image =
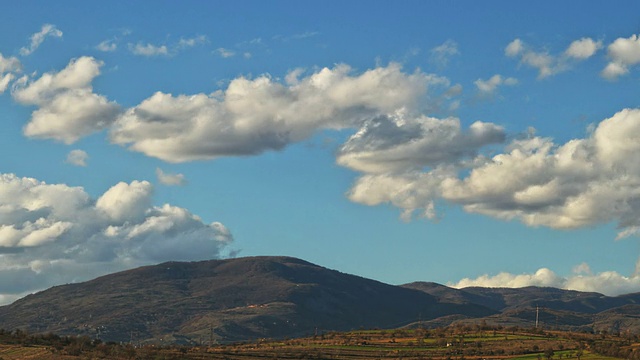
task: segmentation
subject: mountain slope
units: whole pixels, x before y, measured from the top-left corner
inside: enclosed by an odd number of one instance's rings
[[[621,329],[640,329],[640,293],[622,295],[615,297],[610,297],[596,292],[584,292],[545,287],[503,288],[492,288],[472,287],[456,289],[433,283],[423,282],[417,282],[403,285],[403,287],[422,291],[437,298],[440,302],[450,302],[460,304],[476,304],[496,311],[497,313],[483,319],[489,323],[511,326],[529,327],[534,325],[538,314],[539,323],[546,327],[585,331],[604,330],[617,332]],[[469,322],[469,319],[456,318],[456,322]],[[442,325],[442,320],[437,323]]]
[[[324,268],[298,259],[283,257],[253,257],[246,258],[185,263],[171,262],[108,275],[83,283],[58,286],[24,298],[8,306],[0,307],[0,326],[9,329],[21,328],[33,332],[50,331],[63,334],[86,334],[107,340],[122,341],[149,339],[168,341],[180,341],[212,338],[227,341],[266,337],[300,336],[317,330],[344,330],[356,328],[395,327],[421,319],[430,319],[456,313],[472,316],[486,316],[494,312],[481,306],[444,303],[424,292],[390,285]]]

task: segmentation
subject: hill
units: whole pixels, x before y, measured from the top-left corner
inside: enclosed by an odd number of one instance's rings
[[[298,259],[286,257],[250,257],[244,258],[195,262],[169,262],[108,275],[83,283],[63,285],[30,295],[0,309],[0,328],[11,330],[20,329],[32,333],[52,332],[61,335],[84,335],[106,341],[172,343],[228,342],[267,338],[290,338],[334,331],[380,328],[433,328],[442,326],[486,323],[498,326],[532,328],[535,324],[537,307],[540,326],[546,329],[559,329],[591,332],[605,330],[611,332],[640,331],[640,293],[608,298],[601,294],[547,288],[531,287],[518,289],[480,288],[453,289],[440,284],[423,282],[395,286],[329,269]]]
[[[0,327],[8,329],[23,329],[29,332],[53,332],[59,334],[81,334],[112,341],[151,340],[170,342],[185,342],[201,340],[233,341],[268,337],[291,337],[311,334],[318,330],[345,330],[361,328],[388,328],[401,326],[422,319],[432,319],[446,315],[460,313],[474,317],[490,315],[493,311],[478,305],[443,303],[433,296],[417,290],[394,286],[328,269],[297,259],[285,257],[253,257],[234,259],[184,263],[170,262],[107,275],[88,282],[59,286],[28,296],[0,309]]]
[[[422,291],[435,297],[440,301],[461,304],[476,304],[496,311],[496,313],[483,319],[486,322],[497,325],[527,327],[535,326],[536,312],[538,316],[539,324],[547,328],[590,332],[606,330],[612,332],[629,331],[640,332],[640,293],[629,294],[613,297],[594,292],[584,292],[545,287],[503,288],[493,288],[471,287],[460,289],[455,289],[429,282],[416,282],[401,286]],[[470,318],[459,318],[452,322],[470,322]]]

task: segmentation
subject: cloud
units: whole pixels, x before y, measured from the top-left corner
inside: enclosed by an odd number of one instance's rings
[[[516,39],[509,43],[505,49],[505,55],[509,56],[510,57],[514,57],[520,54],[524,51],[524,46],[523,42],[519,39]]]
[[[603,47],[601,41],[596,41],[586,37],[572,42],[566,50],[561,55],[553,55],[546,51],[537,51],[533,50],[520,39],[515,39],[505,47],[505,55],[509,57],[519,58],[521,64],[534,68],[538,70],[538,78],[540,79],[554,75],[569,70],[575,62],[586,60]]]
[[[460,54],[458,48],[458,44],[454,41],[449,39],[442,44],[431,49],[431,61],[435,64],[440,67],[446,67],[451,57]]]
[[[10,73],[2,76],[0,76],[0,94],[3,94],[8,87],[9,83],[15,79],[15,75],[11,73]]]
[[[530,226],[544,226],[561,229],[570,229],[615,221],[627,237],[632,234],[628,230],[640,225],[638,218],[640,211],[640,193],[636,185],[640,180],[640,163],[634,154],[640,149],[640,109],[625,109],[602,121],[588,138],[572,140],[560,145],[554,144],[551,139],[536,137],[513,141],[507,149],[507,153],[496,155],[490,160],[474,168],[465,179],[451,178],[442,183],[442,194],[445,199],[462,204],[467,211],[479,213],[506,220],[517,219]]]
[[[293,40],[301,40],[306,39],[317,36],[321,33],[314,31],[305,31],[307,32],[293,34],[288,36],[280,35],[276,35],[272,37],[272,40],[278,40],[283,42],[287,42]],[[262,38],[258,38],[250,41],[250,44],[254,45],[262,43]]]
[[[485,95],[493,95],[496,91],[498,87],[503,85],[510,86],[516,85],[519,81],[517,79],[509,77],[505,78],[498,74],[495,74],[490,78],[486,80],[478,79],[474,82],[480,94]]]
[[[557,144],[550,139],[532,135],[514,140],[499,153],[489,158],[480,149],[505,137],[500,127],[489,123],[474,123],[466,134],[450,120],[432,120],[438,127],[431,130],[420,129],[410,122],[406,126],[413,131],[400,131],[391,124],[385,124],[371,133],[377,135],[357,146],[355,152],[345,159],[339,154],[339,163],[365,173],[355,183],[349,194],[350,200],[369,205],[389,203],[402,209],[405,220],[417,209],[433,218],[435,202],[443,200],[461,205],[466,212],[482,214],[504,220],[518,220],[529,226],[542,226],[558,229],[571,229],[616,222],[619,228],[618,239],[640,234],[640,161],[636,155],[640,148],[640,109],[625,109],[598,123],[587,137]],[[430,136],[407,137],[421,132]],[[428,161],[428,156],[436,156],[435,161]],[[362,134],[364,140],[369,136],[365,130]]]
[[[573,270],[574,274],[591,274],[592,272],[589,265],[585,262],[575,266],[572,270]]]
[[[51,24],[44,24],[41,29],[41,31],[33,34],[30,38],[31,42],[29,47],[22,47],[20,50],[20,54],[23,56],[27,56],[34,52],[42,43],[47,37],[61,38],[63,35],[62,31],[56,28],[56,26]]]
[[[103,52],[112,52],[116,50],[117,48],[117,43],[115,39],[109,39],[103,41],[96,46],[96,49]]]
[[[614,80],[620,76],[625,75],[629,72],[629,68],[640,63],[640,37],[634,34],[628,38],[619,38],[609,45],[607,49],[607,54],[611,61],[607,65],[601,73],[602,76],[610,80]]]
[[[35,105],[39,108],[32,112],[31,120],[24,128],[24,134],[30,137],[54,139],[69,144],[75,142],[80,138],[107,127],[114,121],[120,110],[118,105],[107,100],[104,96],[93,93],[91,83],[99,74],[102,63],[91,57],[82,57],[70,61],[66,68],[58,72],[46,73],[34,81],[30,81],[26,78],[14,87],[12,94],[17,102],[27,105]]]
[[[564,54],[569,57],[582,60],[582,59],[586,59],[592,56],[599,50],[602,48],[602,41],[595,41],[590,38],[583,38],[572,42],[569,47],[565,50]]]
[[[467,131],[461,129],[460,121],[455,118],[439,119],[425,116],[411,117],[401,113],[390,115],[382,115],[366,122],[358,132],[350,138],[341,148],[337,157],[337,163],[355,170],[367,173],[385,173],[420,169],[426,166],[434,167],[440,164],[454,163],[464,157],[474,157],[479,148],[489,144],[502,143],[505,139],[504,129],[492,123],[474,122]]]
[[[107,273],[143,265],[172,260],[193,261],[219,257],[221,252],[232,240],[231,234],[222,224],[215,222],[207,224],[187,210],[167,204],[160,206],[151,206],[153,189],[150,183],[143,181],[116,184],[95,201],[81,188],[58,184],[47,184],[32,178],[20,178],[13,174],[0,174],[0,300],[9,301],[20,295],[44,289],[56,284],[83,281]],[[20,282],[10,281],[20,277]]]
[[[588,264],[582,263],[576,267],[580,272],[571,276],[563,277],[558,275],[548,268],[542,268],[531,274],[514,274],[503,272],[493,276],[486,274],[473,279],[465,278],[454,284],[447,284],[455,288],[462,288],[476,286],[481,287],[504,288],[518,288],[530,286],[551,287],[572,290],[601,293],[610,296],[615,296],[623,294],[632,293],[640,291],[640,276],[637,275],[627,276],[622,275],[614,271],[607,271],[595,274],[591,274]]]
[[[131,43],[128,44],[129,51],[135,55],[148,57],[165,56],[174,56],[183,50],[207,43],[208,41],[207,37],[203,35],[201,35],[191,38],[182,38],[177,42],[169,46],[165,45],[155,45],[150,43],[146,43],[139,42],[135,44]]]
[[[198,45],[204,44],[208,42],[208,41],[207,37],[203,35],[201,35],[191,38],[181,38],[175,46],[178,49],[182,49],[194,47]]]
[[[234,57],[236,54],[237,53],[233,50],[227,49],[222,47],[217,49],[214,52],[219,56],[223,58],[227,58]]]
[[[77,166],[86,167],[87,165],[87,161],[89,157],[87,153],[82,150],[77,149],[70,151],[67,156],[66,161],[68,163]]]
[[[319,130],[332,129],[359,128],[366,120],[395,111],[400,108],[416,108],[428,87],[448,86],[448,82],[441,78],[419,72],[408,74],[402,72],[399,64],[391,64],[386,67],[379,67],[357,75],[351,75],[351,69],[345,65],[339,65],[331,69],[324,68],[302,79],[295,84],[285,85],[264,74],[256,79],[238,78],[231,81],[226,90],[210,94],[180,95],[176,96],[158,92],[138,105],[127,110],[111,128],[110,136],[113,143],[128,146],[132,150],[170,162],[180,162],[229,156],[255,155],[268,150],[279,150],[290,144],[306,139]]]
[[[136,44],[129,43],[128,45],[130,52],[136,55],[149,57],[160,56],[169,56],[169,51],[166,45],[157,46],[149,43],[145,44],[139,42]]]
[[[0,52],[0,94],[3,94],[10,84],[16,77],[15,73],[19,73],[22,69],[22,64],[17,58],[13,57],[5,58]]]
[[[5,58],[0,52],[0,75],[2,75],[11,72],[20,72],[22,69],[22,65],[20,61],[15,57],[13,57]]]
[[[183,186],[186,182],[185,176],[182,174],[172,174],[166,173],[159,168],[156,168],[156,174],[158,179],[161,184],[171,186]]]

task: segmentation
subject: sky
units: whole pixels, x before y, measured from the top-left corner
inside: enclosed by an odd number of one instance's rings
[[[549,286],[615,295],[640,291],[640,18],[640,3],[633,1],[602,2],[442,1],[257,1],[55,2],[0,2],[0,305],[55,285],[85,281],[108,273],[168,261],[188,261],[266,255],[294,256],[331,269],[394,284],[429,280],[455,287],[478,286],[506,287]]]

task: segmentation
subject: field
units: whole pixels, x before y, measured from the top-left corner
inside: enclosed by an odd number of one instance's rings
[[[541,360],[603,360],[620,358],[631,359],[640,359],[640,344],[637,336],[630,334],[593,334],[553,331],[543,331],[535,329],[494,329],[478,325],[430,329],[365,330],[346,332],[328,332],[305,338],[278,340],[261,339],[255,342],[228,344],[203,344],[199,346],[167,346],[103,343],[84,337],[69,338],[52,335],[33,335],[5,332],[0,333],[0,359],[162,359],[225,359],[229,360],[254,359],[427,359],[435,360],[496,359]]]

